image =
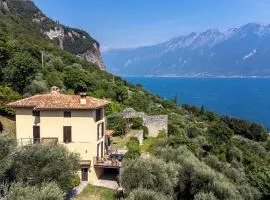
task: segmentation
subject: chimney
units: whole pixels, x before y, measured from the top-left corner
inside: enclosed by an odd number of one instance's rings
[[[80,104],[86,104],[86,93],[85,92],[81,92],[80,94],[79,92],[80,98]]]
[[[58,87],[54,86],[52,87],[51,88],[51,94],[59,94],[60,93],[60,89]]]

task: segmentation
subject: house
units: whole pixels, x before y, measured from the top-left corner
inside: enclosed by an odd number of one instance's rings
[[[51,145],[58,144],[66,146],[69,151],[79,153],[81,157],[80,166],[81,166],[80,175],[82,181],[87,181],[94,184],[102,174],[105,168],[120,168],[120,163],[116,161],[111,161],[107,160],[105,154],[108,154],[109,145],[108,138],[114,132],[110,130],[106,130],[104,113],[104,109],[109,103],[108,101],[87,96],[84,92],[79,95],[72,95],[60,94],[58,87],[52,87],[51,93],[37,95],[14,102],[8,105],[16,110],[16,137],[18,141],[18,145],[38,144]]]

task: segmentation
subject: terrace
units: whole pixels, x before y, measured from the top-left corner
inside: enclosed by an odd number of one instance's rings
[[[107,155],[103,157],[94,157],[93,159],[94,167],[103,168],[121,168],[122,166],[122,162],[124,155],[127,152],[124,150],[113,150]]]

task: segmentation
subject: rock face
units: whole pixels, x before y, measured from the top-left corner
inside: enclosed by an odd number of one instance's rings
[[[62,49],[67,51],[73,54],[81,57],[88,62],[93,63],[98,66],[100,70],[105,70],[105,66],[102,59],[99,47],[99,43],[86,32],[82,30],[77,29],[68,27],[57,22],[49,18],[30,0],[0,0],[0,8],[9,11],[13,14],[22,18],[30,23],[34,23],[41,32],[44,35]]]
[[[0,8],[2,8],[7,11],[9,11],[8,4],[7,6],[7,1],[5,0],[0,0]]]
[[[98,43],[93,43],[92,47],[91,47],[85,52],[81,54],[79,54],[77,55],[83,58],[88,62],[94,63],[94,64],[98,65],[101,70],[105,70],[106,68],[103,61],[100,50],[97,44]]]

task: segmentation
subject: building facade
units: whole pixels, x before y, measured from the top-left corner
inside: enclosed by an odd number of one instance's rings
[[[16,137],[18,141],[18,145],[39,144],[58,144],[63,145],[70,151],[75,152],[80,154],[81,159],[80,163],[81,167],[80,174],[82,181],[87,181],[94,184],[102,173],[104,169],[93,166],[96,160],[105,156],[105,140],[106,134],[105,125],[104,108],[110,103],[107,101],[90,97],[83,93],[79,95],[70,95],[60,94],[57,88],[53,88],[50,94],[37,95],[8,104],[8,105],[16,110]]]

